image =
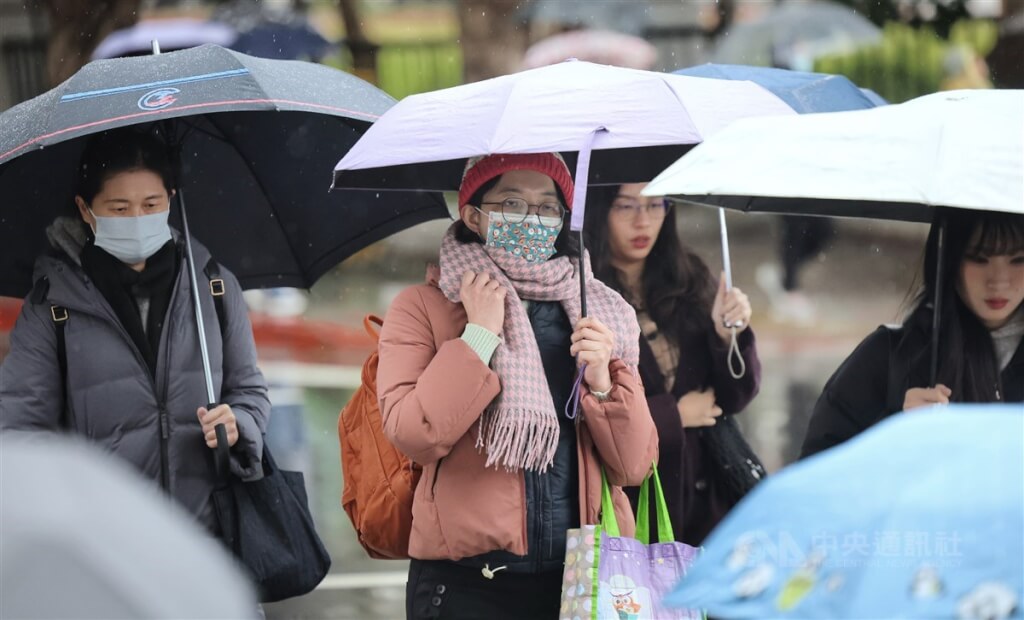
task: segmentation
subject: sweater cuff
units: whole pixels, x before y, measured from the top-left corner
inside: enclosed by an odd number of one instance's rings
[[[468,323],[461,337],[480,358],[484,364],[489,365],[492,356],[495,350],[501,341],[499,337],[492,332],[476,324]]]

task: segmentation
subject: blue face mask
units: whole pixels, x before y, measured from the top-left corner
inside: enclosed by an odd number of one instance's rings
[[[172,238],[168,223],[169,209],[156,213],[134,217],[98,217],[89,209],[96,222],[94,230],[95,245],[125,263],[131,265],[141,263],[154,254]]]
[[[545,262],[555,254],[555,243],[562,226],[562,218],[540,217],[531,214],[521,222],[509,222],[501,212],[489,212],[485,245],[502,249],[529,262]]]

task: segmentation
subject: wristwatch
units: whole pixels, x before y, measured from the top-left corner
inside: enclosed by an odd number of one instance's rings
[[[590,393],[600,402],[604,402],[610,400],[610,393],[612,388],[607,389],[609,390],[603,392],[590,389]]]

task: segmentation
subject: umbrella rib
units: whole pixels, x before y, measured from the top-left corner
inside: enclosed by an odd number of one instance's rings
[[[238,155],[259,187],[262,194],[268,198],[267,203],[274,217],[280,222],[284,221],[281,217],[274,203],[269,199],[270,195],[261,178],[257,175],[255,170],[249,160],[233,141],[227,139],[227,135],[223,128],[215,122],[212,115],[206,115],[207,119],[213,127],[219,131],[224,138],[224,142],[229,145]],[[291,240],[286,233],[282,235],[296,265],[302,265],[301,261]]]
[[[663,80],[660,82],[663,87],[668,89],[672,95],[678,102],[680,106],[686,114],[688,119],[691,123],[696,131],[701,135],[701,140],[695,144],[699,144],[703,139],[703,132],[697,127],[693,117],[683,100],[675,89],[671,87],[668,83]]]

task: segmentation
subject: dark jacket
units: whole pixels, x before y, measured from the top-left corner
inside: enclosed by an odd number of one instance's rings
[[[206,446],[196,411],[208,401],[200,356],[194,310],[184,261],[177,270],[157,357],[155,377],[150,371],[143,356],[109,304],[77,263],[77,254],[41,257],[34,272],[37,282],[45,278],[45,293],[40,300],[27,299],[11,335],[11,350],[0,369],[0,428],[4,431],[38,432],[59,430],[64,406],[52,305],[66,307],[69,317],[64,327],[67,360],[66,401],[71,429],[134,465],[145,476],[159,484],[211,529],[215,521],[210,496],[216,484],[211,450]],[[237,419],[240,440],[232,450],[232,472],[246,480],[262,477],[261,459],[264,433],[269,413],[266,384],[256,365],[256,352],[245,303],[236,279],[225,269],[220,270],[226,287],[224,306],[227,326],[222,340],[212,296],[204,295],[202,306],[217,401],[231,406]],[[205,265],[211,255],[195,240],[192,247],[198,264]],[[201,290],[209,290],[201,280]]]
[[[683,331],[678,343],[680,360],[671,393],[666,392],[663,378],[653,352],[645,337],[641,336],[639,369],[644,384],[650,412],[657,428],[660,445],[658,471],[665,494],[676,540],[697,546],[732,507],[733,501],[729,499],[716,479],[716,468],[707,451],[701,429],[682,427],[677,405],[678,399],[690,391],[714,388],[716,401],[725,414],[736,414],[743,410],[758,393],[761,369],[753,331],[749,328],[739,335],[740,350],[746,364],[746,374],[738,381],[730,375],[727,360],[728,348],[713,329],[702,331]],[[636,510],[637,488],[626,490]]]
[[[844,442],[885,418],[902,410],[906,390],[929,385],[930,347],[930,329],[923,320],[914,320],[904,327],[880,327],[867,337],[841,365],[828,381],[815,406],[801,450],[801,459]],[[1004,402],[1024,402],[1024,343],[1021,344],[1001,374]]]

